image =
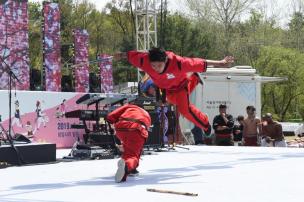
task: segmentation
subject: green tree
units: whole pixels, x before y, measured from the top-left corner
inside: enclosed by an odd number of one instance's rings
[[[288,44],[290,48],[291,47],[295,48],[298,50],[303,50],[303,46],[304,38],[302,32],[303,34],[304,22],[304,18],[303,13],[299,12],[295,12],[292,16],[292,18],[289,24],[288,23],[289,29],[289,40],[286,40],[291,44]]]
[[[32,3],[30,2],[28,6],[29,14],[29,50],[30,64],[31,68],[42,70],[42,43],[41,22],[42,19],[41,14],[41,5],[38,3]]]
[[[235,23],[239,21],[240,15],[249,9],[253,2],[257,1],[255,0],[200,0],[187,0],[189,6],[193,8],[193,7],[198,6],[194,10],[196,14],[203,16],[203,19],[211,15],[214,23],[220,23],[222,30],[221,32],[218,32],[218,34],[222,39],[223,48],[224,54],[231,54],[230,46],[233,39],[234,28],[233,28]],[[208,12],[207,13],[206,8],[208,8]]]
[[[109,13],[110,20],[112,21],[113,31],[117,32],[120,34],[120,38],[122,51],[130,50],[135,48],[135,37],[134,22],[134,18],[131,7],[131,1],[127,0],[123,0],[119,1],[112,0],[112,2],[107,4],[106,8]]]
[[[231,44],[231,50],[234,56],[236,57],[239,64],[246,64],[255,67],[260,50],[264,46],[276,46],[280,45],[284,37],[284,32],[282,29],[275,26],[276,22],[272,20],[265,19],[264,14],[257,10],[251,10],[249,19],[244,22],[240,22],[233,27],[235,31],[233,37],[234,39]]]
[[[106,22],[107,26],[107,34],[105,38],[105,42],[107,43],[107,47],[110,53],[114,53],[118,51],[126,51],[134,49],[136,48],[135,39],[134,20],[133,11],[131,6],[133,1],[128,0],[124,0],[118,1],[112,0],[112,2],[108,3],[104,12],[108,13],[107,14]],[[115,61],[113,68],[114,83],[117,84],[129,81],[137,81],[137,69],[133,68],[130,68],[130,64],[126,61]]]
[[[73,0],[59,0],[58,3],[59,3],[60,15],[60,20],[61,38],[61,43],[64,44],[68,44],[72,43],[72,32],[74,24],[73,17],[73,9],[74,5],[73,4]]]
[[[190,24],[191,24],[190,20],[181,15],[177,13],[174,14],[167,17],[166,29],[171,31],[166,33],[166,49],[173,50],[177,53],[181,55],[186,55],[185,51],[186,47],[186,43],[189,41],[186,41],[190,33]]]
[[[80,2],[77,0],[76,0],[74,4],[74,6],[73,11],[74,9],[73,15],[74,21],[74,25],[76,28],[87,29],[88,29],[89,19],[89,15],[95,7],[95,5],[91,3],[88,2],[88,0],[81,0],[81,2]]]
[[[215,40],[215,38],[213,34],[207,31],[201,26],[201,22],[195,21],[188,17],[179,13],[175,13],[167,16],[166,30],[171,30],[166,33],[166,44],[165,49],[174,51],[176,53],[182,56],[201,57],[211,57],[214,49],[213,49],[212,45]],[[159,32],[158,37],[161,37]]]
[[[291,110],[295,108],[292,106],[296,104],[297,99],[301,98],[304,94],[303,82],[304,70],[304,55],[301,53],[293,49],[288,49],[281,47],[263,47],[260,53],[257,64],[258,69],[261,75],[266,76],[272,76],[287,77],[289,81],[286,81],[280,84],[275,83],[273,84],[266,84],[263,88],[262,112],[272,112],[278,116],[281,122],[285,120],[292,117],[295,113]]]

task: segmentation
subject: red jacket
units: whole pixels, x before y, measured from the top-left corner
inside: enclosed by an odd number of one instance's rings
[[[128,60],[132,65],[141,69],[150,75],[155,84],[160,88],[165,89],[179,89],[187,80],[187,72],[205,72],[207,68],[206,60],[198,58],[189,58],[178,56],[171,52],[166,52],[168,59],[165,69],[162,73],[158,73],[152,68],[150,64],[148,52],[128,51]]]
[[[129,130],[136,129],[140,131],[144,138],[148,138],[148,129],[151,125],[151,119],[149,113],[143,109],[135,105],[128,104],[114,110],[114,111],[107,115],[107,119],[110,123],[114,124],[115,128],[117,131],[122,130]]]

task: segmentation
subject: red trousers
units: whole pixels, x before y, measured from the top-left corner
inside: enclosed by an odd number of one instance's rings
[[[244,137],[244,146],[258,146],[257,141],[257,136],[254,136],[250,137]]]
[[[124,151],[121,158],[124,159],[127,166],[129,172],[130,171],[136,169],[139,165],[139,161],[142,150],[145,142],[145,138],[142,136],[140,131],[136,130],[132,131],[116,131],[116,135],[122,143],[124,150]]]
[[[208,128],[209,121],[207,115],[202,112],[191,103],[190,104],[189,97],[190,95],[199,82],[199,78],[195,75],[194,74],[189,78],[188,83],[185,87],[178,90],[170,91],[169,89],[167,92],[167,98],[168,102],[177,106],[177,110],[187,119],[193,123],[198,127],[204,129],[202,130],[207,130]]]

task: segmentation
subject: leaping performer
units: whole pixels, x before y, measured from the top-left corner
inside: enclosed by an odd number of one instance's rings
[[[190,58],[178,56],[172,52],[163,50],[162,48],[151,48],[148,52],[130,51],[126,53],[121,53],[114,55],[115,59],[127,58],[131,64],[147,73],[151,78],[156,86],[165,91],[167,101],[171,104],[176,105],[178,111],[187,119],[203,130],[206,135],[211,134],[211,128],[208,117],[205,113],[202,112],[189,101],[189,97],[191,93],[199,83],[203,84],[198,73],[202,72],[206,72],[208,66],[225,68],[229,68],[234,61],[234,57],[228,56],[221,60],[212,60],[197,58]]]

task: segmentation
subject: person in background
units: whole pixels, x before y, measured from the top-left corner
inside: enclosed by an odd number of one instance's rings
[[[213,122],[213,128],[215,132],[215,144],[219,146],[233,146],[234,144],[232,137],[232,135],[234,124],[233,116],[229,114],[227,114],[226,109],[227,111],[227,106],[223,104],[222,104],[220,105],[219,106],[219,115],[215,116]]]
[[[282,129],[282,125],[277,122],[273,120],[272,115],[271,113],[267,113],[267,114],[263,116],[262,135],[261,146],[267,147],[271,146],[276,147],[287,147],[287,146]]]
[[[243,128],[244,120],[244,116],[240,115],[237,118],[238,124],[234,125],[233,132],[233,140],[239,145],[240,145],[243,137]]]
[[[118,162],[118,167],[115,176],[115,181],[117,183],[126,181],[127,177],[130,173],[134,172],[139,165],[139,161],[142,150],[148,136],[148,130],[151,125],[151,119],[149,113],[143,109],[135,105],[130,104],[126,104],[116,109],[106,116],[106,120],[110,123],[114,125],[116,136],[120,141],[122,143],[118,147],[122,154],[121,158]]]
[[[144,97],[156,97],[156,87],[153,81],[149,76],[148,74],[145,74],[140,83],[140,91]]]
[[[194,143],[195,145],[204,144],[203,137],[203,133],[202,129],[194,125],[194,126],[191,130],[192,135],[193,133]]]
[[[244,121],[243,136],[244,146],[258,146],[258,138],[261,132],[261,121],[260,119],[256,117],[256,110],[254,106],[247,106],[246,110],[247,114],[247,118]]]

